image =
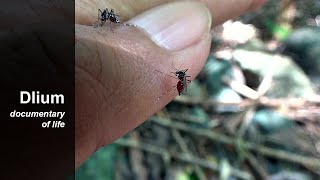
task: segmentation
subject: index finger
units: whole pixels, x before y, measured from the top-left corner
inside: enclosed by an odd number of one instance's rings
[[[105,8],[114,9],[116,14],[119,15],[122,21],[125,21],[147,10],[157,6],[163,4],[170,2],[179,1],[177,0],[134,0],[136,1],[128,0],[112,0],[108,1],[102,0],[76,0],[75,5],[75,23],[77,24],[90,25],[96,21],[98,16],[98,9],[103,9]],[[212,26],[220,24],[229,19],[233,18],[242,14],[246,12],[254,10],[262,5],[267,0],[239,0],[235,1],[215,0],[196,0],[202,2],[206,4],[210,11],[213,19],[212,22]]]

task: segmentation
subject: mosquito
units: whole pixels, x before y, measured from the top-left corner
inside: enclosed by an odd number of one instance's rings
[[[176,72],[170,72],[174,74],[174,76],[169,75],[165,73],[164,74],[171,77],[176,79],[178,80],[177,85],[176,85],[169,89],[165,92],[159,96],[157,100],[159,101],[160,98],[164,95],[170,91],[175,88],[177,88],[177,89],[179,96],[183,93],[181,92],[187,92],[187,85],[192,81],[186,78],[190,77],[192,76],[189,76],[185,73],[189,70],[188,69],[180,70],[174,67],[173,63],[172,62],[172,66],[175,71]],[[161,71],[156,70],[159,72]],[[161,73],[163,73],[162,71]]]
[[[121,16],[119,16],[114,13],[114,9],[111,9],[110,13],[108,9],[109,8],[106,8],[102,10],[100,9],[98,9],[98,20],[92,25],[95,27],[103,26],[104,23],[108,20],[113,23],[120,24],[128,26],[137,26],[137,25],[125,23],[121,22],[120,17]],[[100,21],[101,23],[102,24],[95,25],[95,24]],[[114,32],[112,27],[110,23],[110,27],[113,32]]]

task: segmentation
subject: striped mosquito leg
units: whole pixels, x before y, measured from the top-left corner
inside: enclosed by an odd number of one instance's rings
[[[161,100],[159,99],[173,89],[177,87],[178,86],[173,86],[173,87],[169,89],[158,97],[157,100],[157,101]]]
[[[120,22],[122,25],[129,26],[133,26],[137,27],[137,25],[133,24],[131,24]]]
[[[184,92],[187,92],[187,89],[190,82],[191,84],[191,80],[186,79],[184,83],[183,82],[184,86]]]
[[[97,23],[99,22],[99,20],[95,22],[91,25],[95,28],[99,26]]]
[[[113,33],[114,33],[114,32],[111,22],[109,25]]]
[[[94,28],[101,27],[104,25],[105,21],[103,22],[100,23],[102,24],[97,24],[98,21],[92,25]]]
[[[160,71],[156,69],[154,70],[165,75],[173,78],[179,80],[176,76],[172,76],[166,73]]]

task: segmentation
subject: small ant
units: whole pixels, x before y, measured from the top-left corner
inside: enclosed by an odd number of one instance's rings
[[[133,24],[122,23],[119,16],[115,14],[113,9],[112,8],[110,12],[109,13],[108,8],[102,10],[100,9],[98,9],[98,21],[97,21],[92,25],[95,27],[103,26],[104,23],[108,20],[110,20],[110,22],[124,24],[122,25],[131,26],[138,26]],[[95,25],[99,20],[102,23],[99,25]],[[110,27],[113,32],[114,32],[112,27],[110,23]]]
[[[192,76],[189,76],[185,73],[189,70],[188,69],[182,70],[180,70],[174,67],[173,63],[172,62],[172,66],[175,71],[176,72],[170,72],[172,73],[176,76],[172,76],[167,74],[165,74],[176,79],[177,77],[179,81],[178,80],[177,85],[174,86],[162,94],[158,97],[158,100],[164,95],[170,91],[174,88],[176,87],[179,95],[180,96],[183,91],[187,92],[187,83],[189,83],[192,81],[186,78],[190,77]]]

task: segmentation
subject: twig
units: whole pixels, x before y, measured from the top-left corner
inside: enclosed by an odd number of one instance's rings
[[[258,94],[259,94],[259,98],[266,94],[267,92],[270,88],[272,84],[273,74],[274,73],[270,72],[266,74],[259,86],[257,90]]]
[[[219,171],[219,167],[218,164],[211,162],[207,161],[207,160],[196,157],[189,154],[181,153],[177,154],[173,153],[170,154],[166,149],[156,146],[150,144],[142,143],[137,141],[124,139],[121,138],[116,141],[113,143],[123,146],[134,148],[138,148],[151,153],[158,154],[164,157],[170,158],[174,158],[181,161],[197,165],[211,170],[218,171]],[[250,174],[234,168],[232,168],[231,173],[234,176],[243,179],[252,179]]]
[[[170,118],[176,120],[189,123],[193,123],[198,124],[203,126],[204,125],[209,128],[214,128],[220,125],[220,123],[217,119],[213,119],[209,117],[207,118],[200,118],[193,115],[182,113],[170,112]]]
[[[172,133],[174,137],[178,143],[183,153],[184,153],[189,156],[193,154],[189,151],[189,150],[187,145],[183,139],[180,133],[177,129],[172,129]],[[194,168],[197,175],[200,180],[205,180],[207,179],[203,171],[198,165],[194,165]]]
[[[254,151],[263,155],[284,160],[287,161],[300,164],[307,167],[320,168],[320,159],[318,159],[314,157],[309,157],[281,150],[274,149],[260,145],[249,142],[243,142],[243,143],[242,147],[246,149]],[[236,146],[236,139],[228,136],[224,135],[202,128],[197,128],[193,127],[191,128],[186,125],[182,123],[176,122],[172,122],[168,121],[165,119],[161,119],[154,117],[150,118],[151,121],[163,126],[168,127],[173,127],[179,130],[180,130],[191,133],[196,135],[205,137],[211,140],[219,142],[230,145]]]
[[[221,80],[225,83],[231,88],[235,91],[244,96],[251,99],[255,100],[259,98],[259,93],[251,88],[237,81],[229,79],[230,78],[225,77]]]
[[[278,107],[285,105],[289,108],[301,108],[307,106],[313,105],[314,106],[320,106],[320,97],[316,96],[313,98],[308,99],[302,98],[270,98],[263,96],[262,96],[258,102],[260,105],[264,105],[264,106],[277,108]],[[174,99],[175,103],[176,102],[188,104],[193,105],[200,105],[204,107],[212,106],[215,105],[236,106],[244,107],[245,106],[249,106],[253,104],[254,103],[253,101],[249,99],[245,99],[239,103],[240,102],[224,102],[212,100],[211,99],[207,100],[198,99],[192,98],[185,96],[180,96]]]
[[[187,115],[183,113],[170,112],[170,116],[172,119],[176,119],[179,120],[193,123],[202,124],[202,125],[207,122],[211,120],[207,119],[209,120],[203,118],[199,118],[195,116],[191,115],[187,114],[189,115]]]
[[[180,96],[180,97],[174,99],[175,102],[191,105],[197,105],[201,106],[205,109],[209,109],[209,108],[217,105],[222,106],[231,106],[238,107],[239,111],[243,111],[246,107],[256,105],[261,105],[272,108],[286,107],[289,111],[284,115],[289,117],[292,119],[299,119],[303,118],[312,119],[319,117],[320,113],[320,99],[317,95],[313,99],[293,98],[280,98],[276,99],[274,98],[270,98],[263,96],[257,101],[249,99],[245,99],[240,102],[224,102],[212,100],[206,100],[206,101],[185,97]],[[302,110],[307,110],[305,109],[312,110],[307,112]]]
[[[183,153],[184,153],[188,154],[193,155],[189,150],[189,149],[186,142],[185,142],[183,138],[178,130],[174,128],[170,128],[173,136],[176,141],[178,144]],[[207,179],[202,169],[197,165],[193,165],[195,172],[200,180],[205,180]],[[171,119],[172,115],[170,114],[165,110],[161,112],[163,112],[163,116],[171,121]],[[161,114],[160,112],[159,114]]]
[[[263,167],[263,165],[258,161],[254,155],[251,154],[253,153],[248,152],[246,155],[246,157],[252,168],[257,172],[260,177],[258,178],[261,179],[265,180],[267,179],[268,175],[267,173]]]
[[[142,180],[146,180],[147,178],[147,172],[146,167],[143,166],[143,153],[140,151],[136,149],[130,149],[129,154],[131,155],[129,156],[132,169],[132,170],[136,176],[137,179]],[[134,131],[129,134],[130,138],[134,139],[137,141],[139,141],[139,137],[140,138],[137,131]]]
[[[236,136],[239,140],[243,140],[243,136],[244,136],[247,129],[252,120],[258,104],[260,98],[267,93],[268,89],[271,87],[272,79],[272,73],[268,73],[264,78],[258,87],[257,91],[255,91],[256,96],[255,97],[251,97],[253,103],[251,106],[247,106],[243,112],[241,112],[242,116],[241,120],[240,118],[241,125],[236,134]],[[251,164],[255,163],[255,159],[252,157],[250,152],[247,152],[247,149],[243,149],[242,146],[236,146],[237,150],[241,152],[241,151],[246,153],[240,153],[241,156],[241,154],[245,154],[244,158],[247,158],[248,160]],[[263,169],[258,167],[252,166],[256,168],[255,169],[263,179],[266,179],[266,176],[264,176]],[[241,85],[243,86],[239,86],[239,88],[246,89],[251,89],[245,85]]]
[[[268,89],[271,87],[272,79],[272,73],[268,73],[264,78],[260,84],[257,91],[255,92],[257,96],[253,98],[252,97],[253,102],[252,106],[247,106],[246,111],[243,112],[244,115],[243,116],[242,123],[238,132],[237,135],[242,138],[244,135],[246,130],[249,125],[250,124],[255,112],[260,98],[267,93]],[[245,85],[241,85],[244,86],[241,88],[250,88]],[[252,91],[254,91],[253,89]]]

